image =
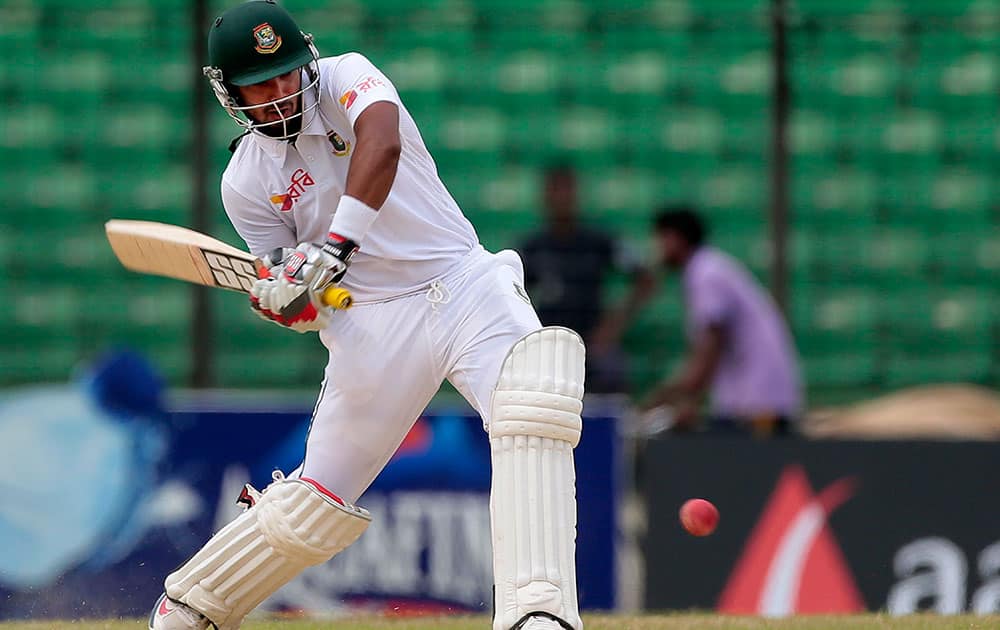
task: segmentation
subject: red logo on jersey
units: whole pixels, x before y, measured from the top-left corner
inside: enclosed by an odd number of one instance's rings
[[[781,475],[760,519],[752,532],[720,598],[718,610],[725,613],[782,616],[798,613],[845,613],[862,611],[866,608],[850,570],[827,522],[828,516],[854,494],[855,480],[851,478],[839,479],[817,494],[812,491],[803,468],[790,465]]]
[[[366,93],[378,87],[381,87],[385,85],[381,79],[377,77],[369,75],[355,84],[355,88],[362,93]]]
[[[304,193],[306,187],[313,186],[315,182],[309,173],[303,169],[297,169],[292,175],[286,193],[272,195],[270,198],[271,203],[279,206],[280,211],[287,212],[291,210],[296,202]]]
[[[339,100],[340,104],[344,106],[346,110],[351,108],[357,97],[357,91],[352,89],[342,95]]]

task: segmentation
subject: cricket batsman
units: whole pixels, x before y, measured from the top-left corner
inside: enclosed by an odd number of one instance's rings
[[[492,465],[491,512],[495,600],[493,630],[581,630],[575,574],[576,501],[573,450],[580,439],[585,347],[575,331],[541,326],[524,290],[522,263],[515,252],[488,253],[440,179],[416,125],[389,79],[358,52],[323,58],[287,12],[270,0],[253,0],[226,10],[209,28],[207,77],[222,107],[244,129],[221,181],[222,200],[233,226],[266,267],[251,291],[250,306],[263,318],[299,332],[317,332],[330,355],[299,468],[285,476],[278,472],[264,492],[248,492],[249,508],[211,538],[201,550],[165,579],[165,590],[149,617],[151,630],[234,630],[257,605],[309,566],[325,562],[357,540],[369,525],[371,515],[355,503],[388,461],[445,378],[449,380],[481,415],[490,441]],[[332,311],[318,297],[332,283],[351,291],[356,304],[348,311]],[[278,357],[261,370],[282,368]]]

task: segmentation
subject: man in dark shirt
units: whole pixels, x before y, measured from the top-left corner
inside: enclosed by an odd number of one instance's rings
[[[570,166],[559,164],[546,169],[543,179],[543,209],[547,223],[540,231],[529,237],[519,249],[525,265],[525,279],[532,301],[543,324],[565,326],[576,331],[587,340],[598,325],[603,315],[602,291],[604,278],[611,270],[634,271],[636,267],[625,262],[614,236],[589,228],[579,221],[577,176]],[[625,384],[625,359],[616,347],[602,352],[600,358],[588,352],[587,380],[588,392],[609,392],[622,391]]]

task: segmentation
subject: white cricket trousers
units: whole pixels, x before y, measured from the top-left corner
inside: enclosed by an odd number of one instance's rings
[[[542,326],[523,291],[523,267],[517,254],[509,249],[496,254],[478,248],[462,259],[458,264],[419,293],[375,303],[361,304],[336,314],[320,336],[330,352],[323,385],[313,416],[300,475],[314,479],[348,502],[355,503],[382,470],[446,377],[479,413],[487,427],[491,395],[507,353],[518,339]]]

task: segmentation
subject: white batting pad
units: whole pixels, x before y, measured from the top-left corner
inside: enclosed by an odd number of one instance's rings
[[[583,627],[578,610],[575,564],[576,508],[573,449],[580,439],[585,355],[584,344],[578,335],[567,328],[547,327],[523,337],[510,351],[504,363],[492,400],[490,434],[493,471],[491,505],[495,590],[494,630],[510,630],[532,612],[543,612],[555,616],[569,627],[579,630]]]
[[[310,480],[286,479],[276,472],[274,482],[263,492],[257,503],[213,536],[204,547],[179,569],[166,578],[165,587],[168,597],[182,602],[205,615],[221,630],[236,630],[250,611],[307,567],[327,561],[357,540],[371,522],[367,510],[344,503]]]

